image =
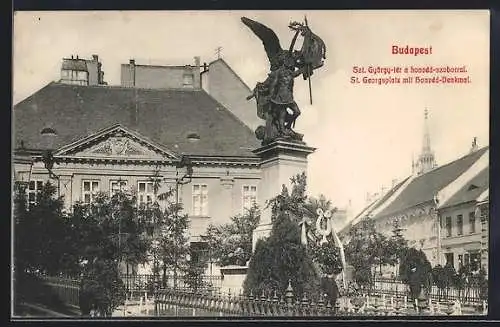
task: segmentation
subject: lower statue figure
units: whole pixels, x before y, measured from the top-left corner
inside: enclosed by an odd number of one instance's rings
[[[292,130],[296,120],[299,116],[301,112],[293,97],[294,78],[302,74],[301,70],[295,70],[294,62],[292,58],[288,58],[281,66],[270,73],[265,81],[257,84],[251,96],[246,99],[256,98],[257,106],[257,116],[265,121],[265,126],[259,126],[255,131],[257,139],[261,140],[263,145],[267,144],[279,138],[297,141],[302,141],[303,135]]]

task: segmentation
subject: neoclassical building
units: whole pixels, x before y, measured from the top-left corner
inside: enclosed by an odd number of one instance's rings
[[[188,157],[192,165],[192,176],[188,183],[180,185],[179,199],[190,219],[190,239],[192,243],[199,242],[208,225],[228,222],[230,217],[241,213],[256,201],[260,182],[260,159],[251,151],[260,147],[252,129],[229,109],[202,88],[199,58],[194,65],[176,66],[129,68],[133,63],[122,65],[122,86],[110,86],[103,83],[101,68],[96,56],[91,60],[64,58],[61,70],[61,80],[49,84],[14,106],[13,113],[13,180],[28,183],[29,201],[36,201],[37,192],[45,181],[52,180],[64,198],[65,207],[69,210],[76,201],[91,202],[98,192],[113,192],[121,188],[127,188],[137,193],[138,202],[152,201],[154,196],[151,177],[158,173],[164,181],[162,188],[174,186],[176,178],[185,174],[187,168],[180,164]],[[43,157],[48,149],[54,158],[52,167],[44,165]],[[247,95],[247,88],[239,93]],[[171,77],[169,82],[160,82]]]

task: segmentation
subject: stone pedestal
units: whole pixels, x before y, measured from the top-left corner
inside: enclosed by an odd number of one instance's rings
[[[268,236],[272,228],[271,219],[271,208],[266,208],[266,202],[281,193],[283,184],[291,191],[291,178],[296,175],[307,171],[307,156],[315,151],[315,148],[310,147],[303,143],[290,142],[281,140],[277,140],[270,144],[252,151],[261,158],[261,179],[258,191],[258,204],[261,210],[261,215],[260,224],[253,233],[253,250],[255,250],[256,243],[260,239]]]
[[[248,267],[246,266],[239,266],[236,265],[232,266],[225,266],[220,268],[220,272],[222,277],[221,290],[224,294],[229,292],[229,290],[232,295],[236,295],[240,294],[243,290],[243,285],[246,275]]]

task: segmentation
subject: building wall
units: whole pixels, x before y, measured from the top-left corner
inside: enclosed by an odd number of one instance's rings
[[[230,217],[243,212],[243,185],[259,185],[260,173],[259,168],[217,167],[195,167],[191,182],[180,186],[179,193],[180,201],[184,207],[183,211],[189,215],[191,241],[199,240],[199,235],[204,233],[209,224],[223,224],[230,221]],[[86,164],[56,164],[53,170],[56,175],[60,176],[60,193],[64,196],[66,209],[70,210],[73,204],[83,200],[83,180],[90,180],[99,181],[99,191],[110,194],[110,182],[120,180],[127,181],[127,189],[136,192],[138,186],[138,182],[143,181],[147,182],[155,172],[155,166],[139,165],[97,164],[90,165]],[[48,174],[42,163],[35,163],[30,176],[30,166],[25,164],[17,164],[15,171],[16,178],[24,181],[33,180],[39,180],[45,182],[49,179]],[[206,184],[208,188],[208,216],[193,216],[193,188],[194,184]],[[167,179],[158,193],[166,192],[169,188],[175,188],[175,167],[167,167],[160,171],[161,175]],[[57,181],[53,181],[54,185],[58,186]]]
[[[487,275],[488,274],[489,260],[489,219],[490,221],[489,212],[489,202],[485,202],[478,205],[481,223],[481,264]]]
[[[480,216],[475,218],[475,232],[471,234],[471,226],[469,223],[469,213],[475,214],[475,203],[467,203],[460,205],[445,209],[440,212],[442,230],[441,235],[442,251],[443,255],[446,253],[453,253],[454,268],[458,270],[460,266],[459,261],[459,255],[463,256],[463,255],[472,251],[481,251],[481,231],[482,229]],[[458,215],[463,215],[463,231],[462,235],[459,235],[459,229],[457,225]],[[446,225],[446,217],[451,217],[451,236],[447,236]]]
[[[249,127],[253,130],[259,126],[264,124],[264,121],[257,117],[257,112],[255,99],[245,100],[252,92],[246,84],[242,82],[240,78],[221,60],[217,60],[208,65],[208,71],[202,73],[202,88],[219,102],[227,108]]]
[[[181,88],[196,89],[200,89],[200,74],[199,59],[195,59],[195,65],[177,66],[164,66],[142,65],[137,65],[132,59],[129,64],[121,64],[121,85],[125,87],[133,87],[155,89],[177,89]],[[187,82],[186,76],[190,76],[190,80],[189,85]]]
[[[413,208],[399,214],[406,214],[408,218],[402,220],[401,222],[402,234],[407,241],[409,246],[423,251],[431,264],[433,266],[438,264],[437,243],[437,221],[429,207],[426,207],[421,210],[417,210]],[[376,230],[388,236],[392,236],[394,227],[393,223],[395,217],[382,217],[377,219],[376,226]]]

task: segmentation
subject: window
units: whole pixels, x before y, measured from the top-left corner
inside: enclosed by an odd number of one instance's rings
[[[38,195],[40,192],[43,186],[43,181],[38,181],[32,180],[29,182],[28,193],[27,191],[28,201],[28,206],[35,205],[37,201]]]
[[[458,254],[459,269],[463,267],[464,262],[463,260],[463,256],[461,253],[459,256]]]
[[[473,212],[469,212],[469,233],[472,234],[476,232],[476,224],[475,213]]]
[[[116,194],[117,192],[121,191],[125,190],[124,189],[127,185],[127,181],[123,180],[113,180],[115,181],[110,181],[110,195],[112,196]]]
[[[207,185],[203,184],[197,184],[193,185],[193,215],[196,216],[208,216],[208,189]]]
[[[194,78],[193,74],[187,73],[183,75],[183,85],[185,86],[189,86],[193,85],[193,82]]]
[[[451,237],[452,233],[452,226],[451,217],[446,217],[446,237]]]
[[[446,264],[450,265],[454,267],[454,254],[452,253],[445,253]]]
[[[90,203],[94,200],[96,196],[99,191],[99,181],[84,180],[83,182],[82,180],[83,190],[82,194],[83,198],[83,202],[86,203]]]
[[[250,209],[256,203],[257,199],[257,187],[253,185],[244,185],[243,188],[242,200],[243,204],[243,213],[247,213],[245,212]]]
[[[78,79],[81,80],[86,80],[87,76],[87,73],[85,72],[80,71],[79,73],[78,71]]]
[[[463,235],[463,217],[462,215],[458,215],[457,218],[457,235]]]
[[[470,253],[465,253],[463,257],[463,265],[469,265],[470,263]]]
[[[138,203],[141,204],[152,204],[154,200],[154,193],[153,182],[138,182],[138,190],[137,195]]]

